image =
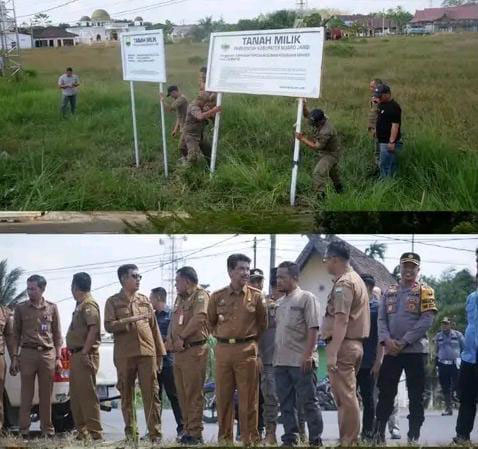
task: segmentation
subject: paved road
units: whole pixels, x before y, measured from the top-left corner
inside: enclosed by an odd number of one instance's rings
[[[456,422],[456,414],[451,417],[442,417],[439,412],[427,412],[426,418],[422,432],[422,437],[420,441],[423,445],[432,446],[446,445],[450,443],[453,436]],[[120,410],[115,409],[110,412],[102,412],[102,421],[106,439],[115,441],[123,439],[123,423]],[[337,412],[323,412],[324,426],[323,438],[326,445],[332,445],[337,443],[338,435]],[[173,442],[176,435],[176,424],[171,410],[163,410],[163,433],[165,442]],[[407,414],[407,410],[403,409],[400,413],[400,420],[402,436],[402,440],[389,440],[388,443],[395,445],[407,445],[406,433],[408,428]],[[217,424],[205,424],[204,431],[204,439],[206,443],[215,443],[217,436]],[[141,433],[142,435],[146,432],[145,428],[144,415],[142,410],[138,410],[137,415]],[[478,442],[478,419],[472,437],[473,441]],[[282,432],[282,426],[278,426],[277,438],[279,438]]]

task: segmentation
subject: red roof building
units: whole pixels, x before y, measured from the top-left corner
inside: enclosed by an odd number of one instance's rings
[[[421,10],[417,10],[414,17],[410,23],[413,26],[421,26],[433,32],[445,32],[468,31],[478,32],[478,4],[469,4],[461,6],[451,7],[432,8]]]

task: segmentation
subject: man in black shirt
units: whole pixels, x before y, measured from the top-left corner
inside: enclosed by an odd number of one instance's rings
[[[159,392],[159,397],[162,397],[163,386],[171,405],[177,425],[178,441],[183,433],[183,421],[174,379],[173,368],[173,358],[172,353],[168,351],[163,358],[163,367],[161,373],[158,374]],[[165,342],[168,334],[168,328],[171,320],[172,310],[166,305],[167,292],[163,287],[158,287],[151,290],[150,296],[150,300],[153,307],[161,335]],[[161,399],[161,405],[164,403]]]
[[[370,333],[368,338],[364,341],[363,348],[364,350],[360,368],[357,375],[357,384],[362,400],[363,409],[362,432],[361,436],[362,440],[371,440],[373,436],[373,430],[375,414],[374,392],[375,378],[380,365],[376,365],[378,338],[377,324],[378,316],[378,309],[379,303],[377,298],[373,293],[373,289],[375,285],[375,280],[373,276],[368,274],[362,274],[361,276],[367,288],[369,297],[370,315]]]
[[[398,103],[393,100],[391,96],[391,91],[388,85],[383,84],[376,87],[373,95],[379,100],[378,113],[376,128],[376,136],[379,143],[380,151],[380,177],[385,178],[394,175],[397,169],[397,157],[398,153],[402,147],[401,139],[401,109]]]

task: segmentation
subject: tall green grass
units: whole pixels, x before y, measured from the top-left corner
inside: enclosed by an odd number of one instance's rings
[[[294,99],[235,95],[225,95],[216,175],[211,179],[204,167],[176,171],[177,141],[169,136],[175,116],[167,114],[170,177],[167,181],[163,176],[158,95],[158,85],[136,83],[137,117],[140,141],[141,168],[134,168],[129,86],[121,80],[119,48],[77,48],[39,49],[25,52],[24,63],[38,75],[17,83],[0,80],[0,208],[11,210],[197,210],[216,213],[234,210],[254,214],[270,211],[291,213],[288,204],[296,104]],[[329,190],[326,201],[318,205],[312,187],[312,171],[317,159],[312,150],[302,147],[298,185],[299,200],[305,209],[339,211],[478,210],[478,90],[478,72],[475,67],[478,36],[471,34],[376,39],[357,42],[327,43],[324,62],[322,95],[320,101],[310,101],[310,107],[321,106],[338,129],[344,150],[341,169],[346,191],[339,195]],[[398,177],[381,183],[369,177],[373,164],[373,145],[366,133],[366,122],[369,79],[379,76],[389,82],[403,111],[405,140]],[[205,44],[177,44],[166,46],[169,83],[180,85],[190,99],[196,94],[198,62],[208,54]],[[60,94],[56,86],[57,77],[71,64],[81,79],[77,116],[61,121],[59,111]]]

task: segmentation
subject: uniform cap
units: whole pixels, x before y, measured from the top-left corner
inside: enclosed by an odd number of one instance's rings
[[[400,263],[407,262],[411,262],[419,266],[420,266],[420,256],[416,253],[412,252],[403,253],[400,259]]]
[[[255,269],[250,270],[250,278],[264,278],[263,270],[262,270],[258,268],[253,268]]]
[[[449,318],[448,317],[444,317],[441,322],[442,323],[446,324],[450,324],[451,322]]]
[[[168,91],[167,96],[169,97],[173,91],[177,91],[178,90],[178,86],[174,85],[172,85],[168,87]]]
[[[391,93],[391,90],[389,86],[385,84],[380,84],[382,85],[378,85],[374,90],[373,96],[376,97],[381,97],[381,95]]]
[[[319,122],[325,119],[325,115],[322,109],[313,109],[309,114],[309,119],[314,122]]]

